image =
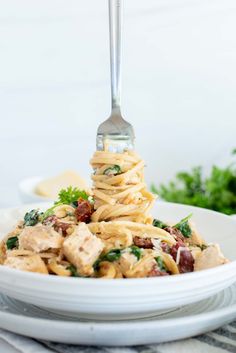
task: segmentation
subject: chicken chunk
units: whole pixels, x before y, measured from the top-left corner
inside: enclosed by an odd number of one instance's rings
[[[84,276],[91,276],[94,272],[93,265],[101,253],[104,247],[104,245],[102,241],[90,232],[86,224],[81,222],[76,228],[72,235],[68,236],[64,241],[62,249],[63,249],[63,253],[68,260],[77,268],[78,273]]]
[[[194,265],[194,271],[197,271],[212,268],[223,264],[229,261],[223,256],[218,244],[214,244],[209,246],[206,249],[201,252],[201,254],[196,257]]]
[[[155,259],[150,256],[148,254],[143,257],[135,264],[128,270],[125,271],[124,276],[128,278],[140,278],[149,277],[150,273],[154,270],[153,269],[157,267],[157,265]]]
[[[39,273],[48,274],[48,272],[47,268],[45,264],[39,255],[34,255],[30,256],[8,256],[3,265],[16,269],[31,272],[35,272]]]
[[[37,253],[48,250],[49,249],[57,249],[61,248],[62,243],[63,239],[62,235],[57,232],[51,227],[43,225],[40,225],[36,226],[29,226],[24,228],[19,237],[19,249],[23,249],[33,251]]]
[[[138,260],[136,256],[134,254],[126,252],[122,253],[122,254],[118,262],[118,264],[124,277],[129,278],[136,278],[141,277],[139,278],[149,277],[150,272],[157,266],[157,262],[156,261],[152,255],[153,251],[149,249],[144,249],[146,250],[143,250],[141,258]]]
[[[127,252],[126,252],[122,254],[118,262],[118,263],[123,274],[124,274],[128,271],[132,269],[137,262],[137,257],[131,253]]]

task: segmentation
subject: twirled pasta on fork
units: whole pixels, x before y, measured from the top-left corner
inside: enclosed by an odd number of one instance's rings
[[[147,190],[144,180],[144,162],[134,151],[127,151],[121,154],[104,151],[96,151],[90,162],[94,170],[94,174],[92,175],[93,185],[94,186],[93,191],[95,202],[94,206],[95,210],[92,216],[92,221],[97,222],[101,221],[122,220],[128,220],[136,222],[148,223],[152,223],[152,218],[149,214],[155,200],[155,196]]]

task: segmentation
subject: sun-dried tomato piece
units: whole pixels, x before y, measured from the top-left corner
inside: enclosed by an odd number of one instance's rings
[[[176,240],[180,240],[184,241],[184,239],[185,239],[183,235],[177,228],[173,227],[169,227],[171,226],[164,228],[164,230],[171,234]]]
[[[139,247],[142,248],[148,249],[152,249],[153,248],[153,244],[151,238],[142,238],[137,236],[136,235],[133,239],[134,244]]]
[[[63,235],[67,235],[67,231],[72,225],[71,223],[63,222],[59,220],[59,218],[54,215],[47,217],[43,222],[44,225],[53,226],[53,227],[57,232],[61,232]]]
[[[90,202],[81,198],[78,201],[78,205],[75,210],[75,216],[78,222],[82,222],[89,223],[91,218],[91,216],[93,212],[93,207]]]
[[[178,251],[179,247],[185,248],[186,249],[181,249],[179,262],[178,266],[180,273],[184,273],[191,272],[193,271],[194,261],[193,255],[192,254],[188,248],[180,241],[179,240],[176,244],[171,247],[170,253],[174,260],[176,261]]]

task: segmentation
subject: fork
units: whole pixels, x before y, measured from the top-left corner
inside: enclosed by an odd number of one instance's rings
[[[132,125],[124,120],[121,114],[121,110],[120,106],[121,100],[121,69],[121,39],[122,11],[122,0],[108,0],[109,8],[109,28],[110,50],[110,66],[111,88],[111,103],[112,109],[110,117],[99,126],[97,132],[97,137],[96,142],[97,146],[97,150],[104,150],[106,147],[110,152],[121,153],[125,150],[133,149],[134,145],[134,139],[135,137]]]

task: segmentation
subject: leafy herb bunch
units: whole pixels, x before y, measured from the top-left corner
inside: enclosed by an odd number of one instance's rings
[[[157,188],[153,183],[150,190],[157,194],[162,198],[167,201],[197,206],[199,207],[211,209],[217,211],[230,215],[236,213],[236,167],[235,163],[232,163],[224,168],[213,166],[211,170],[210,175],[204,178],[202,167],[195,167],[189,172],[181,172],[176,175],[176,178],[167,184],[162,184]],[[236,154],[236,149],[231,153]]]

